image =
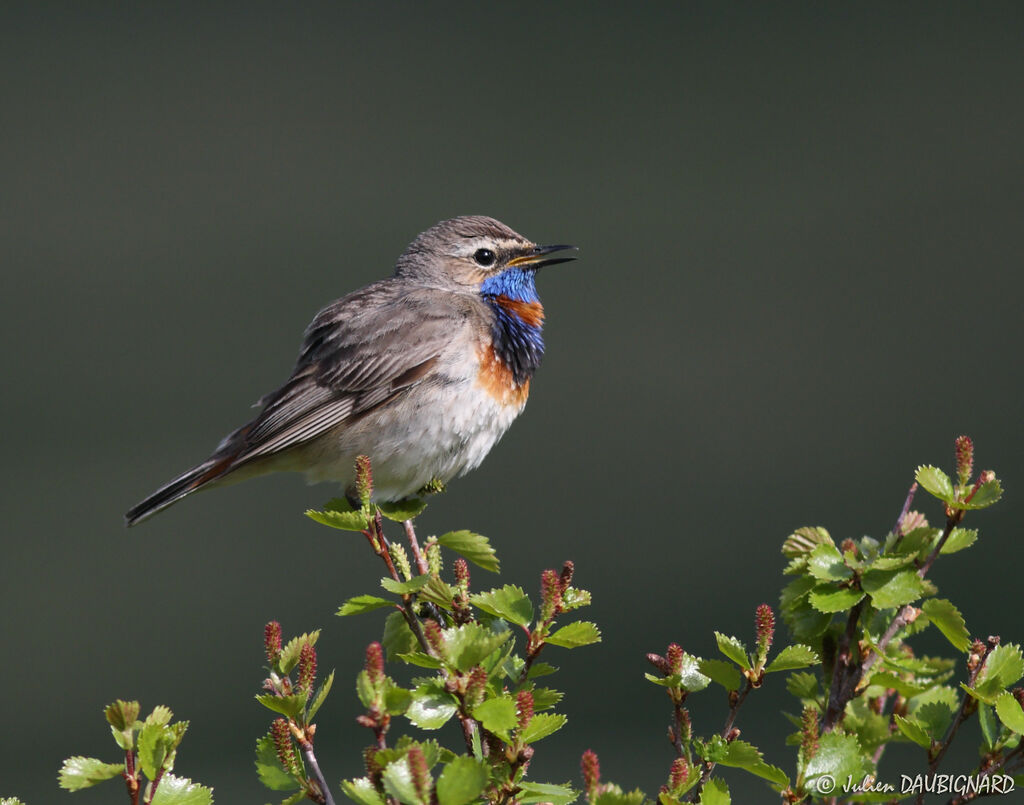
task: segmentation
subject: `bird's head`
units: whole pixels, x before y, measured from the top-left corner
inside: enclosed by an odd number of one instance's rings
[[[541,268],[573,260],[573,256],[551,257],[556,253],[577,248],[569,245],[539,246],[495,219],[483,216],[462,216],[441,222],[420,234],[409,246],[397,263],[396,276],[461,292],[477,292],[489,299],[503,297],[516,302],[536,303],[535,273]]]

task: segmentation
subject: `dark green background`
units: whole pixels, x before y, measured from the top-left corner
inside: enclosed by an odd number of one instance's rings
[[[919,463],[951,464],[954,436],[974,435],[981,465],[997,469],[1009,494],[996,510],[973,517],[983,540],[959,562],[941,561],[933,577],[962,608],[972,632],[1021,640],[1019,523],[1024,502],[1024,435],[1019,404],[1024,183],[1024,18],[1019,4],[887,5],[299,4],[248,5],[24,4],[0,11],[0,257],[2,268],[3,418],[0,792],[38,803],[69,801],[55,786],[61,758],[74,754],[117,756],[99,711],[116,696],[168,704],[192,723],[177,770],[216,787],[218,803],[266,802],[252,771],[251,750],[268,717],[252,700],[261,679],[261,625],[278,617],[288,633],[323,626],[321,665],[340,674],[317,731],[321,762],[331,780],[358,773],[368,733],[354,724],[353,680],[378,620],[333,617],[343,598],[373,589],[381,569],[360,538],[331,533],[300,516],[335,493],[286,475],[193,498],[131,533],[120,524],[126,507],[196,460],[249,415],[248,404],[286,378],[306,322],[325,303],[387,273],[409,239],[441,217],[490,213],[537,241],[579,243],[581,261],[541,276],[549,349],[525,414],[479,471],[453,485],[422,517],[422,534],[469,526],[494,540],[508,579],[535,590],[540,570],[572,557],[605,636],[602,646],[556,655],[570,726],[540,746],[533,770],[539,779],[576,779],[580,752],[596,749],[608,778],[655,793],[668,770],[667,699],[644,679],[644,653],[677,641],[694,654],[713,655],[713,628],[749,637],[755,605],[777,600],[781,539],[797,525],[825,524],[836,537],[885,534]],[[791,770],[778,703],[790,701],[775,683],[740,714],[742,733]],[[719,729],[726,708],[719,692],[695,699],[697,730]],[[921,767],[910,751],[888,757],[888,780]],[[745,802],[771,801],[764,787],[734,781]],[[74,803],[121,801],[114,789],[75,796]]]

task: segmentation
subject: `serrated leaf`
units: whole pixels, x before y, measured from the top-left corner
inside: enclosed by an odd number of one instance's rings
[[[163,774],[152,801],[152,805],[210,805],[213,801],[213,793],[212,789],[193,782],[186,778],[178,777],[172,774]]]
[[[433,669],[441,668],[443,664],[439,659],[423,652],[411,652],[397,655],[395,658],[409,664],[424,668]]]
[[[363,613],[386,607],[395,607],[395,602],[372,595],[360,595],[348,599],[339,609],[336,614],[339,616],[346,616]]]
[[[367,776],[350,780],[342,780],[341,785],[343,793],[349,798],[360,805],[386,805],[386,799],[379,794],[371,780]]]
[[[173,713],[170,708],[163,705],[157,705],[153,710],[146,718],[144,723],[147,725],[167,725],[173,716]]]
[[[1024,658],[1021,653],[1020,647],[1014,644],[1003,644],[996,647],[989,655],[976,680],[975,689],[983,700],[990,704],[994,703],[995,696],[1003,689],[1008,687],[1024,676]]]
[[[483,611],[517,625],[526,626],[533,620],[533,607],[529,598],[520,587],[512,585],[506,585],[501,588],[497,588],[485,593],[479,593],[470,597],[470,603]]]
[[[710,779],[702,789],[700,798],[699,805],[731,805],[731,799],[729,790],[725,782],[719,779]]]
[[[422,499],[413,497],[396,502],[381,502],[376,504],[382,515],[390,520],[398,522],[403,522],[406,520],[412,520],[424,511],[428,504]]]
[[[975,529],[954,528],[940,550],[941,555],[951,554],[967,548],[974,544],[978,536],[978,531]]]
[[[424,574],[403,582],[397,581],[391,578],[382,578],[380,583],[382,588],[389,592],[399,595],[405,595],[415,593],[425,586],[433,577],[429,574]]]
[[[1018,734],[1024,734],[1024,710],[1016,698],[1009,691],[1005,691],[996,698],[995,707],[995,712],[1004,725],[1012,731]]]
[[[918,745],[926,749],[930,748],[931,744],[931,739],[923,725],[914,718],[906,718],[897,714],[893,716],[895,722],[901,734]]]
[[[381,642],[389,659],[402,654],[406,654],[420,649],[417,639],[410,629],[404,615],[400,612],[393,612],[385,619],[385,627]]]
[[[173,747],[175,737],[172,731],[164,725],[159,723],[145,724],[139,733],[138,742],[138,761],[145,775],[151,780],[155,779],[158,773],[163,767]]]
[[[914,569],[886,571],[868,570],[861,579],[862,589],[871,597],[873,605],[879,609],[885,609],[902,606],[920,598],[924,591],[924,584]]]
[[[447,533],[438,538],[438,543],[458,553],[471,562],[484,569],[495,573],[499,572],[499,563],[495,551],[486,537],[466,530],[461,530]]]
[[[928,681],[913,681],[905,679],[889,671],[880,671],[872,675],[869,681],[870,685],[879,686],[887,690],[893,689],[906,698],[916,696],[926,691],[932,684]]]
[[[291,718],[296,718],[303,710],[305,706],[307,698],[305,693],[298,693],[285,696],[278,696],[274,694],[262,694],[255,697],[263,706],[272,711]]]
[[[785,647],[765,669],[766,673],[798,669],[814,665],[820,662],[818,654],[808,646],[800,644],[796,644]]]
[[[444,767],[436,783],[436,792],[439,805],[464,805],[477,799],[487,784],[488,772],[484,765],[472,757],[462,756],[454,759]]]
[[[930,465],[918,466],[915,477],[918,484],[935,497],[945,502],[954,503],[954,492],[951,480],[942,470]]]
[[[105,708],[104,713],[108,723],[117,730],[124,730],[132,727],[137,719],[140,711],[140,705],[138,701],[131,701],[117,700]]]
[[[439,683],[433,683],[421,685],[412,693],[412,701],[405,713],[406,717],[414,724],[422,729],[432,730],[437,729],[444,725],[457,711],[458,701],[452,694],[448,693],[441,688]]]
[[[469,671],[502,645],[513,635],[508,631],[495,633],[478,623],[473,622],[444,630],[444,661],[460,672]]]
[[[448,584],[439,578],[431,576],[428,582],[420,589],[419,594],[421,600],[430,602],[450,611],[453,609],[453,604],[454,592]]]
[[[509,696],[505,695],[486,700],[472,709],[472,716],[480,721],[484,728],[494,733],[507,742],[510,729],[514,729],[518,724],[516,702]]]
[[[788,558],[796,558],[810,552],[820,544],[834,544],[827,530],[821,527],[802,527],[797,529],[785,539],[781,552]]]
[[[412,699],[412,692],[395,684],[389,678],[385,680],[384,707],[385,711],[390,715],[401,715],[405,713],[411,705]]]
[[[646,799],[645,795],[639,788],[629,792],[623,792],[619,786],[612,784],[605,784],[601,793],[596,797],[595,805],[642,805]]]
[[[956,649],[965,653],[970,648],[970,636],[963,618],[958,609],[949,600],[932,598],[925,601],[921,607],[924,614],[939,630]]]
[[[942,739],[954,716],[953,711],[944,702],[926,702],[915,709],[913,716],[931,738],[937,741]]]
[[[817,610],[824,613],[844,612],[850,609],[864,597],[864,591],[852,588],[837,588],[830,584],[824,584],[811,591],[808,597],[809,603]]]
[[[65,759],[59,774],[59,786],[70,791],[78,791],[119,775],[125,772],[124,763],[106,763],[98,759],[78,756]]]
[[[258,778],[263,785],[272,790],[279,791],[290,791],[296,789],[298,784],[280,763],[272,736],[266,735],[257,741],[255,762]]]
[[[754,746],[746,741],[735,740],[728,743],[724,752],[716,758],[718,763],[724,766],[740,768],[784,787],[788,785],[788,776],[780,769],[764,762],[761,752]]]
[[[527,679],[532,679],[541,677],[555,673],[559,670],[558,667],[549,664],[545,662],[535,662],[530,668]]]
[[[700,672],[729,691],[738,690],[741,684],[741,675],[734,664],[722,660],[712,659],[701,659],[699,663]]]
[[[576,799],[577,793],[569,784],[559,785],[539,783],[525,780],[518,783],[520,794],[517,798],[519,802],[528,805],[535,803],[549,802],[553,805],[568,805]]]
[[[836,547],[830,543],[820,545],[813,549],[809,555],[807,569],[810,574],[821,581],[843,581],[852,577],[853,571],[844,563],[842,555]]]
[[[984,741],[984,749],[986,752],[991,751],[995,744],[1000,730],[999,724],[996,718],[993,707],[987,704],[983,703],[979,705],[977,713],[980,726]]]
[[[786,688],[789,693],[799,699],[807,699],[817,701],[819,690],[819,683],[816,675],[808,672],[792,673],[786,680]]]
[[[306,717],[307,723],[311,722],[316,714],[323,704],[332,687],[335,674],[332,670],[321,685],[314,698],[307,712]]]
[[[406,805],[428,805],[417,791],[412,776],[407,757],[404,757],[387,765],[382,776],[385,789],[387,793]]]
[[[369,527],[366,515],[360,510],[352,510],[346,511],[327,509],[320,511],[310,509],[305,512],[306,516],[320,524],[340,530],[362,532]]]
[[[957,508],[972,510],[982,509],[992,505],[1000,499],[1002,495],[1002,489],[999,480],[993,480],[983,484],[973,496],[969,502],[962,502],[957,504]]]
[[[565,695],[561,692],[547,687],[535,687],[530,691],[533,697],[535,711],[540,711],[552,707],[562,700]]]
[[[519,737],[523,743],[530,744],[540,740],[552,734],[561,728],[567,721],[567,717],[561,714],[547,713],[536,713],[531,719],[526,728],[520,732]]]
[[[315,645],[320,634],[320,630],[315,630],[308,633],[304,633],[295,637],[288,641],[282,649],[279,660],[279,664],[283,673],[287,674],[291,672],[297,664],[302,650],[306,644]]]
[[[568,648],[574,648],[592,644],[601,641],[600,631],[594,623],[585,621],[578,621],[567,625],[547,637],[545,641],[548,644]]]
[[[726,635],[716,631],[715,636],[718,648],[723,655],[737,663],[742,669],[750,669],[750,664],[745,646],[738,638]]]
[[[814,790],[815,780],[825,775],[830,775],[835,781],[845,781],[849,776],[858,781],[871,771],[871,766],[865,757],[858,741],[853,735],[831,732],[820,736],[818,752],[807,761],[804,772],[805,786],[808,790]]]

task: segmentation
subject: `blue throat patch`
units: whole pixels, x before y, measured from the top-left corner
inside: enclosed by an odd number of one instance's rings
[[[503,297],[513,302],[532,304],[540,304],[535,285],[535,271],[511,268],[488,278],[481,284],[480,293],[496,315],[491,331],[495,353],[510,371],[516,384],[521,385],[530,379],[540,364],[544,353],[544,347],[540,325],[528,324],[510,308],[501,304],[498,297]]]

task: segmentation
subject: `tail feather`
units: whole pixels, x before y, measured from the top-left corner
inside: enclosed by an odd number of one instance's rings
[[[145,520],[220,477],[233,467],[234,456],[215,456],[187,471],[169,482],[132,508],[125,515],[126,526],[130,527]]]

